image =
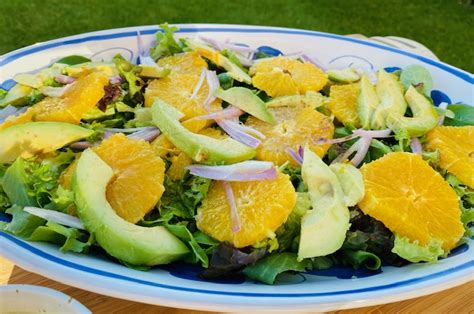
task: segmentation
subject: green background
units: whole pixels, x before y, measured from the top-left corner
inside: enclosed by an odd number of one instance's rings
[[[166,21],[170,23],[229,23],[280,26],[315,30],[340,34],[360,33],[369,36],[385,36],[390,35],[406,37],[421,42],[433,51],[441,60],[470,72],[474,72],[474,7],[471,0],[410,0],[389,0],[385,1],[367,0],[344,0],[284,1],[280,0],[236,1],[148,0],[8,0],[0,0],[0,54],[34,43],[69,35],[85,32],[119,27],[158,24]]]

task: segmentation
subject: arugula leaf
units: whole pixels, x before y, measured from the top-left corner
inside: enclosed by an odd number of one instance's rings
[[[344,258],[343,262],[348,264],[355,268],[360,268],[358,267],[363,266],[370,270],[378,270],[381,266],[381,259],[376,255],[372,253],[362,250],[352,251],[354,250],[344,250],[342,253]]]
[[[285,253],[281,253],[270,255],[256,262],[254,265],[248,266],[242,271],[247,277],[270,285],[274,283],[278,275],[284,272],[291,271],[303,272],[307,268],[311,268],[311,262],[308,260],[298,261],[296,253],[283,252]]]
[[[183,52],[183,49],[174,38],[173,33],[179,29],[175,26],[171,27],[166,23],[160,24],[162,31],[156,32],[156,47],[151,48],[150,52],[153,59],[157,59],[165,56],[169,56],[178,53]]]
[[[285,174],[289,175],[291,181],[297,192],[305,192],[308,190],[307,189],[303,181],[301,173],[301,167],[287,166],[280,170]]]
[[[443,125],[454,126],[461,126],[474,125],[474,107],[463,104],[452,104],[447,107],[454,113],[454,118],[446,117],[444,121]]]
[[[440,256],[444,255],[445,253],[441,246],[442,246],[442,241],[434,239],[431,239],[426,246],[422,246],[418,244],[418,241],[411,242],[408,238],[395,235],[395,239],[394,246],[392,251],[403,258],[413,263],[417,263],[421,261],[432,263],[436,262]]]
[[[65,64],[70,66],[88,62],[91,62],[91,60],[83,56],[77,55],[71,55],[62,58],[56,61],[56,63],[58,63]]]
[[[199,244],[194,236],[185,225],[181,224],[174,225],[170,225],[166,224],[165,227],[173,234],[179,238],[187,242],[187,243],[191,248],[194,255],[189,256],[188,261],[194,264],[200,261],[203,267],[206,268],[209,266],[209,260],[205,250]],[[204,240],[204,242],[209,243],[210,238],[205,238],[201,235],[199,235],[201,240]],[[214,246],[218,243],[214,243],[210,246]]]
[[[30,241],[37,241],[54,243],[63,246],[59,247],[62,252],[72,251],[78,253],[85,253],[94,242],[94,238],[92,234],[88,235],[75,228],[70,227],[66,227],[50,221],[48,221],[45,226],[40,226],[34,230],[34,231],[28,239]]]

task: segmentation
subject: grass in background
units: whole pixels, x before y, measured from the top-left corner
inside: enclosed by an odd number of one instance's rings
[[[417,0],[388,0],[384,1],[368,0],[303,0],[295,1],[273,0],[243,1],[131,0],[2,0],[0,14],[0,54],[34,43],[78,33],[119,27],[158,24],[166,21],[170,23],[224,23],[278,26],[300,28],[340,34],[360,33],[369,36],[382,36],[391,35],[411,38],[427,46],[443,61],[474,73],[474,5],[465,0]]]

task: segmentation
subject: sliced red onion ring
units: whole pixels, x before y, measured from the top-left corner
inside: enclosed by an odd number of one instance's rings
[[[246,67],[250,67],[254,64],[254,60],[252,60],[253,53],[251,56],[247,58],[236,54],[236,56],[239,60],[242,65],[242,66]]]
[[[385,138],[390,137],[391,131],[392,133],[391,129],[377,130],[371,130],[357,129],[353,131],[353,133],[354,135],[362,137],[381,138]]]
[[[64,95],[64,94],[74,83],[66,85],[65,85],[61,87],[56,87],[46,86],[41,89],[41,91],[44,95],[52,97],[60,97]]]
[[[80,141],[71,144],[70,147],[71,148],[75,150],[84,150],[93,146],[94,145],[90,142],[86,141]]]
[[[439,126],[443,125],[445,117],[445,114],[441,115],[440,115],[438,123],[438,127]],[[443,102],[438,105],[438,108],[446,110],[448,106],[448,103],[444,102]]]
[[[104,128],[105,131],[115,133],[132,133],[140,131],[149,130],[153,130],[158,129],[155,127],[140,127],[136,128]]]
[[[361,144],[361,140],[363,139],[359,139],[358,141],[353,144],[350,148],[336,157],[332,162],[332,163],[343,162],[349,158],[352,154],[358,150]]]
[[[412,137],[410,143],[410,147],[413,153],[421,155],[422,153],[422,147],[421,143],[417,137]]]
[[[313,142],[318,145],[327,144],[334,144],[341,143],[357,138],[358,136],[354,134],[352,134],[344,137],[331,139],[319,139],[315,141]]]
[[[232,227],[232,231],[234,234],[241,230],[240,218],[237,209],[234,195],[230,183],[222,180],[222,184],[226,193],[230,208],[230,212]]]
[[[74,82],[75,80],[75,78],[66,75],[58,74],[60,75],[56,75],[55,78],[56,81],[62,84],[70,84]]]
[[[123,81],[122,77],[121,77],[117,75],[118,76],[111,76],[109,79],[109,83],[113,85],[117,84],[121,84]]]
[[[217,98],[213,96],[215,91],[220,87],[220,85],[219,80],[215,71],[206,71],[206,81],[209,87],[209,90],[208,95],[205,101],[204,105],[207,111],[210,111],[210,104]]]
[[[329,69],[328,68],[326,65],[316,58],[308,55],[309,54],[302,54],[301,57],[303,60],[313,64],[325,72]]]
[[[187,168],[192,175],[198,176],[215,180],[228,181],[250,181],[269,180],[273,180],[277,178],[277,171],[273,163],[264,161],[249,160],[230,165],[217,166],[197,165],[188,166]]]
[[[244,112],[238,108],[236,107],[230,106],[222,110],[216,111],[206,115],[196,117],[196,119],[200,120],[219,119],[217,120],[228,119],[234,119],[240,117]]]
[[[150,142],[157,138],[160,134],[160,130],[158,128],[155,128],[151,129],[147,129],[139,131],[136,132],[128,135],[127,137],[133,139],[142,139],[148,142]]]
[[[303,159],[300,155],[299,153],[289,147],[284,150],[300,165],[302,165],[303,161]]]
[[[79,218],[63,213],[56,211],[35,207],[24,207],[24,211],[25,211],[31,214],[42,218],[62,225],[79,229],[86,230]]]
[[[260,145],[261,141],[254,137],[248,134],[240,129],[236,128],[237,122],[234,122],[230,120],[216,120],[216,122],[230,137],[239,142],[247,146],[254,148],[258,147]]]
[[[201,88],[205,78],[206,78],[206,70],[204,67],[201,72],[200,77],[197,84],[196,85],[191,96],[190,95],[190,99],[194,99],[197,95],[200,89]]]
[[[215,49],[218,50],[222,50],[222,47],[220,42],[214,39],[202,36],[199,36],[199,40],[200,39],[210,45]]]
[[[368,137],[363,137],[357,142],[359,143],[358,147],[357,152],[351,160],[351,163],[356,167],[362,162],[366,155],[370,147],[371,142],[372,138]]]
[[[302,160],[304,159],[304,148],[300,145],[298,149],[298,153]]]

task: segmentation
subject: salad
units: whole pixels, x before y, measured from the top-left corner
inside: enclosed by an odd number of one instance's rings
[[[62,252],[73,254],[102,254],[128,267],[144,270],[179,261],[202,266],[201,278],[211,280],[232,276],[242,276],[268,284],[278,283],[278,275],[341,266],[380,272],[381,267],[423,262],[434,263],[465,243],[472,234],[470,229],[474,221],[474,108],[466,104],[434,104],[430,97],[433,81],[429,71],[418,64],[369,72],[354,68],[329,68],[311,55],[302,53],[282,54],[272,49],[254,49],[245,45],[203,37],[178,39],[174,33],[178,28],[162,24],[154,45],[147,49],[138,33],[139,56],[135,64],[119,55],[110,60],[92,61],[85,56],[73,55],[62,58],[41,71],[14,76],[15,85],[9,91],[0,89],[0,210],[9,221],[0,221],[0,230],[27,240],[55,243]]]

